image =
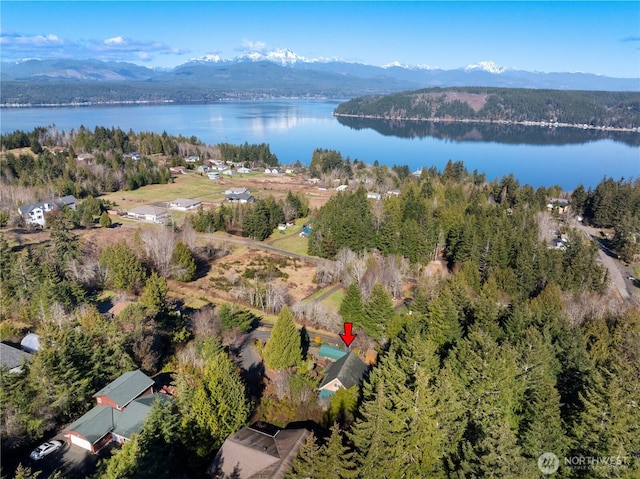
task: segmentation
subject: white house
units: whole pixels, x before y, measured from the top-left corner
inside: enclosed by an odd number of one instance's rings
[[[380,200],[381,198],[381,194],[379,193],[372,192],[368,192],[367,194],[367,198],[376,200]]]
[[[335,189],[338,191],[344,191],[348,189],[348,185],[346,185],[342,184],[344,185],[340,185]]]
[[[283,170],[281,168],[277,167],[268,167],[266,168],[265,169],[265,174],[270,174],[279,175],[283,174]]]
[[[199,161],[200,159],[200,157],[198,156],[190,156],[185,159],[185,162],[190,163],[195,163]]]
[[[201,203],[200,201],[189,199],[182,198],[178,198],[168,203],[168,207],[175,210],[182,211],[187,211],[192,210],[198,207]]]
[[[231,176],[234,174],[235,174],[235,170],[231,169],[226,169],[222,171],[223,176],[224,175]]]
[[[132,209],[128,211],[128,216],[133,219],[146,221],[161,224],[165,223],[168,215],[165,209],[151,205],[144,205]]]
[[[45,226],[45,213],[52,211],[56,208],[60,208],[67,207],[74,210],[76,209],[76,198],[70,194],[53,200],[34,204],[29,204],[23,205],[18,208],[18,212],[25,220],[27,224],[37,224],[41,226]]]
[[[241,174],[246,174],[251,173],[251,169],[245,167],[241,167],[237,169],[237,172]]]

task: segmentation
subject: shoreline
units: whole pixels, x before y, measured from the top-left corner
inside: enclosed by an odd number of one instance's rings
[[[600,126],[594,126],[586,124],[573,124],[560,122],[546,121],[524,121],[502,120],[474,119],[429,118],[409,117],[394,117],[375,115],[361,115],[337,113],[333,112],[334,117],[343,117],[378,120],[393,121],[410,121],[421,122],[444,123],[474,123],[485,124],[508,125],[535,126],[554,128],[574,128],[586,130],[593,130],[617,132],[621,132],[640,133],[640,127],[627,128]]]

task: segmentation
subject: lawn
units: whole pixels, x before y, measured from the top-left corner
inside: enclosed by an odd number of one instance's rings
[[[276,247],[293,253],[306,255],[308,247],[308,240],[299,236],[299,234],[302,229],[302,225],[307,222],[307,218],[303,218],[296,221],[296,225],[287,229],[284,234],[277,230],[267,239],[266,238],[265,243],[272,245]]]
[[[205,203],[221,204],[225,200],[224,191],[232,187],[247,187],[256,198],[262,198],[272,195],[277,198],[281,198],[291,189],[290,185],[270,182],[263,179],[259,174],[243,175],[236,175],[232,177],[224,177],[217,181],[211,180],[206,176],[190,172],[184,175],[175,175],[173,183],[148,185],[132,191],[123,190],[103,195],[101,199],[114,202],[118,208],[125,210],[138,206],[170,201],[179,198],[195,199]]]
[[[178,175],[173,183],[149,185],[132,191],[120,191],[101,196],[102,199],[111,201],[118,205],[118,207],[124,210],[137,206],[172,200],[178,198],[186,198],[197,199],[204,202],[211,202],[215,201],[220,202],[224,199],[224,192],[228,185],[208,179],[209,177],[192,174],[186,175]]]
[[[633,271],[636,278],[640,278],[640,264],[636,264],[632,266]]]
[[[321,303],[325,305],[329,308],[337,312],[338,311],[343,300],[345,295],[345,290],[342,288],[340,288],[320,300]],[[333,284],[324,288],[305,298],[305,301],[309,301],[318,300],[319,298],[333,287]]]

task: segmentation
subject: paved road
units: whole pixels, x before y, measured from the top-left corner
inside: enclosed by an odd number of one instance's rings
[[[598,247],[598,252],[604,266],[608,269],[610,278],[613,285],[617,290],[621,298],[626,301],[631,301],[631,296],[627,289],[627,284],[619,265],[619,260],[615,259],[608,255],[603,246],[598,239],[598,229],[590,227],[576,222],[575,226],[583,232],[587,238],[595,242]]]

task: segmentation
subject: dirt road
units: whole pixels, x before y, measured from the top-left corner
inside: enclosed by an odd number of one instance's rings
[[[580,223],[576,222],[575,226],[583,232],[588,239],[594,241],[598,248],[598,252],[602,261],[602,264],[608,269],[610,278],[613,285],[617,290],[621,298],[626,301],[631,301],[632,298],[627,289],[627,284],[620,268],[619,260],[612,257],[608,254],[604,247],[597,238],[598,230],[595,228],[589,227]]]

